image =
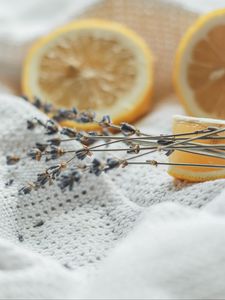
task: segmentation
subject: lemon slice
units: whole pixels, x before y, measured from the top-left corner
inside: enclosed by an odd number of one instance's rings
[[[92,110],[96,112],[98,117],[109,113],[115,123],[126,121],[132,122],[141,116],[149,110],[151,106],[151,99],[153,80],[153,57],[148,47],[142,38],[129,29],[117,23],[100,20],[80,20],[61,28],[38,41],[32,46],[25,61],[22,79],[22,87],[24,94],[30,97],[36,96],[47,102],[53,103],[58,108],[62,107],[69,108],[74,106],[81,110]],[[70,125],[77,125],[70,122]],[[85,126],[89,128],[90,124]]]
[[[176,92],[184,105],[188,113],[194,116],[212,118],[225,118],[225,32],[225,9],[220,9],[203,16],[187,31],[182,40],[177,51],[174,68],[174,81]]]
[[[170,166],[168,172],[169,174],[178,179],[182,179],[193,182],[198,182],[217,179],[220,178],[225,178],[225,169],[221,168],[214,168],[190,166]],[[173,121],[173,133],[176,134],[190,133],[195,131],[207,129],[208,127],[225,128],[225,121],[221,120],[212,119],[206,118],[200,118],[180,116],[174,116]],[[176,150],[169,156],[169,161],[173,163],[205,164],[216,165],[225,165],[225,159],[218,158],[196,154],[188,153]],[[225,145],[225,136],[225,132],[217,133],[217,136],[222,136],[224,139],[216,139],[194,140],[193,143],[200,143],[210,145],[216,145],[220,144]],[[183,137],[191,138],[197,136],[193,134],[194,135],[182,136]]]

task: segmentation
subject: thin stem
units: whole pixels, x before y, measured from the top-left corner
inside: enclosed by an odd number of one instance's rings
[[[96,139],[96,140],[103,139],[108,140],[106,139],[114,140],[118,140],[116,139],[122,140],[120,139],[133,140],[140,140],[138,139],[147,140],[156,140],[160,139],[169,138],[173,139],[180,136],[184,136],[200,134],[204,133],[211,132],[213,131],[211,130],[209,130],[206,132],[206,130],[201,130],[203,131],[199,131],[184,133],[176,134],[160,135],[156,136],[147,134],[140,133],[144,136],[138,137],[133,137],[115,136],[105,136],[101,135],[97,136],[87,136],[87,138]],[[76,140],[76,138],[69,138],[71,139],[67,139],[61,140],[61,142],[65,142],[69,141]],[[120,127],[115,125],[115,126],[118,130]]]
[[[204,156],[212,157],[216,158],[225,159],[225,156],[217,154],[211,153],[207,152],[209,153],[202,151],[193,151],[185,149],[179,149],[179,151],[188,153],[201,155]]]
[[[198,139],[202,137],[208,137],[208,136],[222,132],[224,132],[225,130],[225,128],[221,128],[223,129],[220,129],[207,133],[204,134],[199,137],[193,137],[188,139],[184,141],[177,141],[169,145],[161,146],[160,150],[167,149],[172,146],[181,145],[187,142],[193,141]],[[127,161],[130,160],[141,157],[148,154],[154,153],[156,150],[156,149],[142,154],[141,154],[128,158]]]
[[[225,165],[219,165],[205,164],[201,164],[183,163],[179,163],[161,162],[156,161],[152,160],[154,161],[149,161],[131,162],[126,163],[129,165],[151,165],[155,166],[159,165],[174,166],[181,166],[194,167],[198,167],[215,168],[225,168]]]

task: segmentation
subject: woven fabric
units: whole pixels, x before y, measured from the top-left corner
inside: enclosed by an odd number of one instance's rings
[[[75,185],[73,191],[61,191],[57,184],[34,192],[26,196],[18,196],[18,189],[26,183],[33,180],[45,167],[42,162],[37,163],[30,160],[22,160],[15,166],[6,166],[6,155],[11,154],[23,154],[37,142],[47,138],[40,129],[31,132],[26,129],[26,120],[36,117],[47,121],[47,117],[24,100],[11,96],[1,95],[0,100],[1,124],[0,153],[0,298],[30,299],[35,298],[84,298],[115,298],[178,299],[182,298],[221,299],[225,297],[224,279],[225,275],[224,232],[225,222],[223,217],[225,209],[223,202],[224,197],[225,179],[217,180],[204,183],[192,184],[173,180],[167,173],[165,167],[131,167],[114,171],[99,177],[89,174],[85,175],[79,185]],[[122,22],[133,28],[145,38],[153,50],[156,60],[156,82],[155,99],[164,100],[157,104],[153,112],[139,123],[140,127],[154,134],[169,132],[173,113],[183,113],[180,105],[176,103],[171,84],[172,59],[179,40],[186,27],[196,18],[196,14],[166,2],[149,0],[117,1],[106,0],[92,7],[81,16],[108,18]],[[155,154],[152,158],[164,159],[160,154]],[[74,143],[67,147],[75,148],[79,146]],[[7,185],[10,179],[14,180],[11,185]]]
[[[81,18],[96,18],[107,19],[122,23],[133,29],[144,38],[153,52],[155,57],[155,83],[154,87],[155,91],[155,99],[159,99],[168,96],[173,90],[172,88],[171,75],[175,52],[180,39],[186,30],[193,22],[196,18],[197,14],[193,12],[185,10],[179,5],[164,1],[138,0],[131,1],[127,0],[120,1],[106,0],[94,6],[81,15]]]

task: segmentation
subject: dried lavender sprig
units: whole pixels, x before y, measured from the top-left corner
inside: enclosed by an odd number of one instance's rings
[[[172,146],[181,145],[187,142],[191,142],[192,141],[197,140],[200,138],[198,137],[194,137],[190,138],[185,141],[176,141],[170,145],[161,146],[161,150],[168,148]],[[225,128],[221,128],[223,129],[218,129],[212,132],[206,133],[199,136],[201,137],[207,137],[214,134],[220,133],[225,131]],[[134,156],[127,159],[127,161],[130,160],[138,158],[143,156],[146,155],[153,153],[157,151],[157,149],[155,149],[150,151],[149,151],[145,153]]]
[[[150,149],[152,150],[132,157],[125,160],[114,159],[112,163],[106,164],[106,168],[104,169],[102,164],[96,161],[94,173],[99,174],[100,170],[98,168],[99,165],[105,170],[120,166],[125,166],[129,164],[127,160],[136,158],[157,151],[166,151],[166,154],[171,154],[171,151],[178,150],[191,151],[195,154],[204,153],[204,155],[216,157],[223,155],[223,147],[218,145],[218,148],[211,148],[206,145],[202,146],[202,145],[192,143],[192,141],[200,139],[205,140],[216,138],[225,139],[225,137],[221,137],[215,136],[216,133],[224,131],[224,129],[220,130],[216,128],[209,128],[204,130],[174,135],[167,135],[154,136],[147,134],[141,132],[132,125],[125,123],[121,123],[120,125],[116,125],[111,122],[109,117],[105,117],[100,126],[119,130],[125,136],[119,137],[106,136],[104,140],[109,140],[109,142],[95,146],[93,146],[92,152],[99,151],[125,151],[132,151],[136,153]],[[68,111],[60,111],[61,117],[71,119],[72,117],[76,118],[81,118],[77,121],[85,122],[94,122],[98,123],[95,119],[95,115],[90,112],[85,112],[81,113]],[[67,161],[68,164],[78,155],[83,158],[90,152],[92,147],[85,147],[82,149],[76,150],[76,154]],[[119,142],[124,142],[129,145],[130,142],[131,148],[113,149],[103,149],[101,148]],[[81,134],[80,142],[83,144],[90,136],[83,135]],[[93,140],[103,139],[104,135],[103,134],[91,136]],[[47,134],[55,133],[53,124],[50,124],[50,132]],[[139,143],[147,143],[149,147],[140,147]],[[193,136],[197,136],[193,138],[187,138],[188,135]],[[74,153],[74,150],[68,151]],[[132,143],[136,141],[136,145]],[[72,139],[67,139],[66,142]],[[156,165],[155,160],[153,165]],[[53,141],[50,142],[52,145]]]
[[[123,123],[119,124],[121,125],[116,125],[112,123],[109,116],[104,116],[102,120],[98,122],[95,118],[95,113],[88,111],[79,113],[77,109],[73,108],[71,110],[61,109],[58,110],[54,108],[51,104],[42,103],[42,101],[36,97],[35,96],[34,102],[33,104],[38,108],[43,110],[47,113],[49,112],[57,114],[60,116],[60,120],[67,120],[65,119],[81,122],[87,123],[88,122],[93,122],[104,128],[105,127],[107,127],[121,131],[125,136],[134,134],[148,137],[152,135],[150,135],[142,132],[131,124]],[[196,134],[200,134],[198,133],[201,132],[209,130],[213,131],[216,129],[213,127],[209,127],[208,129],[196,131],[192,133],[188,133],[178,134],[181,136]],[[27,101],[27,96],[23,98]],[[125,127],[125,132],[123,132],[123,127]],[[221,137],[216,137],[217,139],[221,139]]]
[[[116,142],[118,142],[118,139],[117,141],[113,141],[113,142],[106,143],[96,146],[93,147],[93,151],[96,148],[104,146],[107,144],[112,144]],[[213,133],[213,134],[219,132],[224,131],[224,129],[220,129],[216,130],[214,128]],[[210,132],[205,134],[201,136],[200,137],[211,135],[212,134],[212,130],[210,130]],[[149,151],[148,153],[144,153],[140,155],[130,158],[131,159],[142,156],[143,155],[145,155],[149,153]],[[196,137],[188,139],[190,141],[198,139],[199,137]],[[161,151],[164,148],[168,148],[169,150],[168,144],[167,146],[161,147]],[[157,150],[159,148],[154,148],[154,150],[150,152],[151,153]],[[70,161],[74,159],[77,156],[75,155]],[[183,144],[183,142],[179,142],[179,144]],[[82,148],[81,150],[77,150],[79,151],[83,151]],[[86,156],[82,156],[83,158]],[[121,139],[124,140],[124,139],[125,138]],[[172,143],[175,144],[177,143]],[[69,151],[72,152],[74,151]],[[120,139],[119,141],[121,141]],[[215,155],[214,156],[215,158]]]

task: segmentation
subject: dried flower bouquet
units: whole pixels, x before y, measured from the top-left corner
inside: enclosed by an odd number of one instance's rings
[[[170,165],[213,168],[225,168],[225,164],[205,164],[175,163],[145,159],[141,159],[157,151],[163,152],[168,157],[176,150],[189,153],[212,157],[225,159],[225,145],[221,144],[211,145],[198,143],[197,140],[224,139],[224,137],[217,134],[225,132],[225,128],[209,127],[205,129],[192,132],[187,132],[180,134],[153,135],[143,132],[132,125],[127,123],[122,123],[118,125],[114,124],[108,115],[104,116],[101,120],[96,120],[95,113],[89,111],[79,112],[76,108],[68,109],[61,109],[57,110],[49,104],[42,103],[38,98],[33,103],[37,108],[47,113],[51,113],[52,118],[45,122],[36,118],[27,121],[27,130],[33,130],[37,127],[42,127],[47,137],[42,143],[37,142],[32,149],[28,150],[26,157],[11,156],[7,156],[7,165],[17,164],[22,159],[26,159],[30,158],[37,161],[45,159],[45,161],[57,160],[57,162],[44,170],[43,173],[37,174],[37,178],[34,182],[30,182],[19,190],[19,194],[27,194],[47,184],[52,184],[55,179],[59,178],[59,185],[62,190],[68,188],[72,190],[75,182],[79,183],[84,172],[90,172],[97,176],[104,172],[120,167],[124,168],[130,165],[150,165],[148,166]],[[78,131],[74,128],[60,127],[59,122],[66,120],[72,120],[81,123],[96,123],[99,127],[99,131],[83,132],[85,131]],[[125,153],[122,158],[115,155],[109,157],[104,161],[94,156],[94,152],[110,152],[110,154]],[[78,149],[67,150],[64,145],[74,140],[79,142],[80,146]],[[69,159],[58,162],[66,154],[70,155]],[[118,135],[112,134],[112,130],[118,132]],[[124,147],[114,147],[122,143]],[[85,160],[86,157],[90,157],[90,160]],[[100,141],[103,142],[95,144]]]

